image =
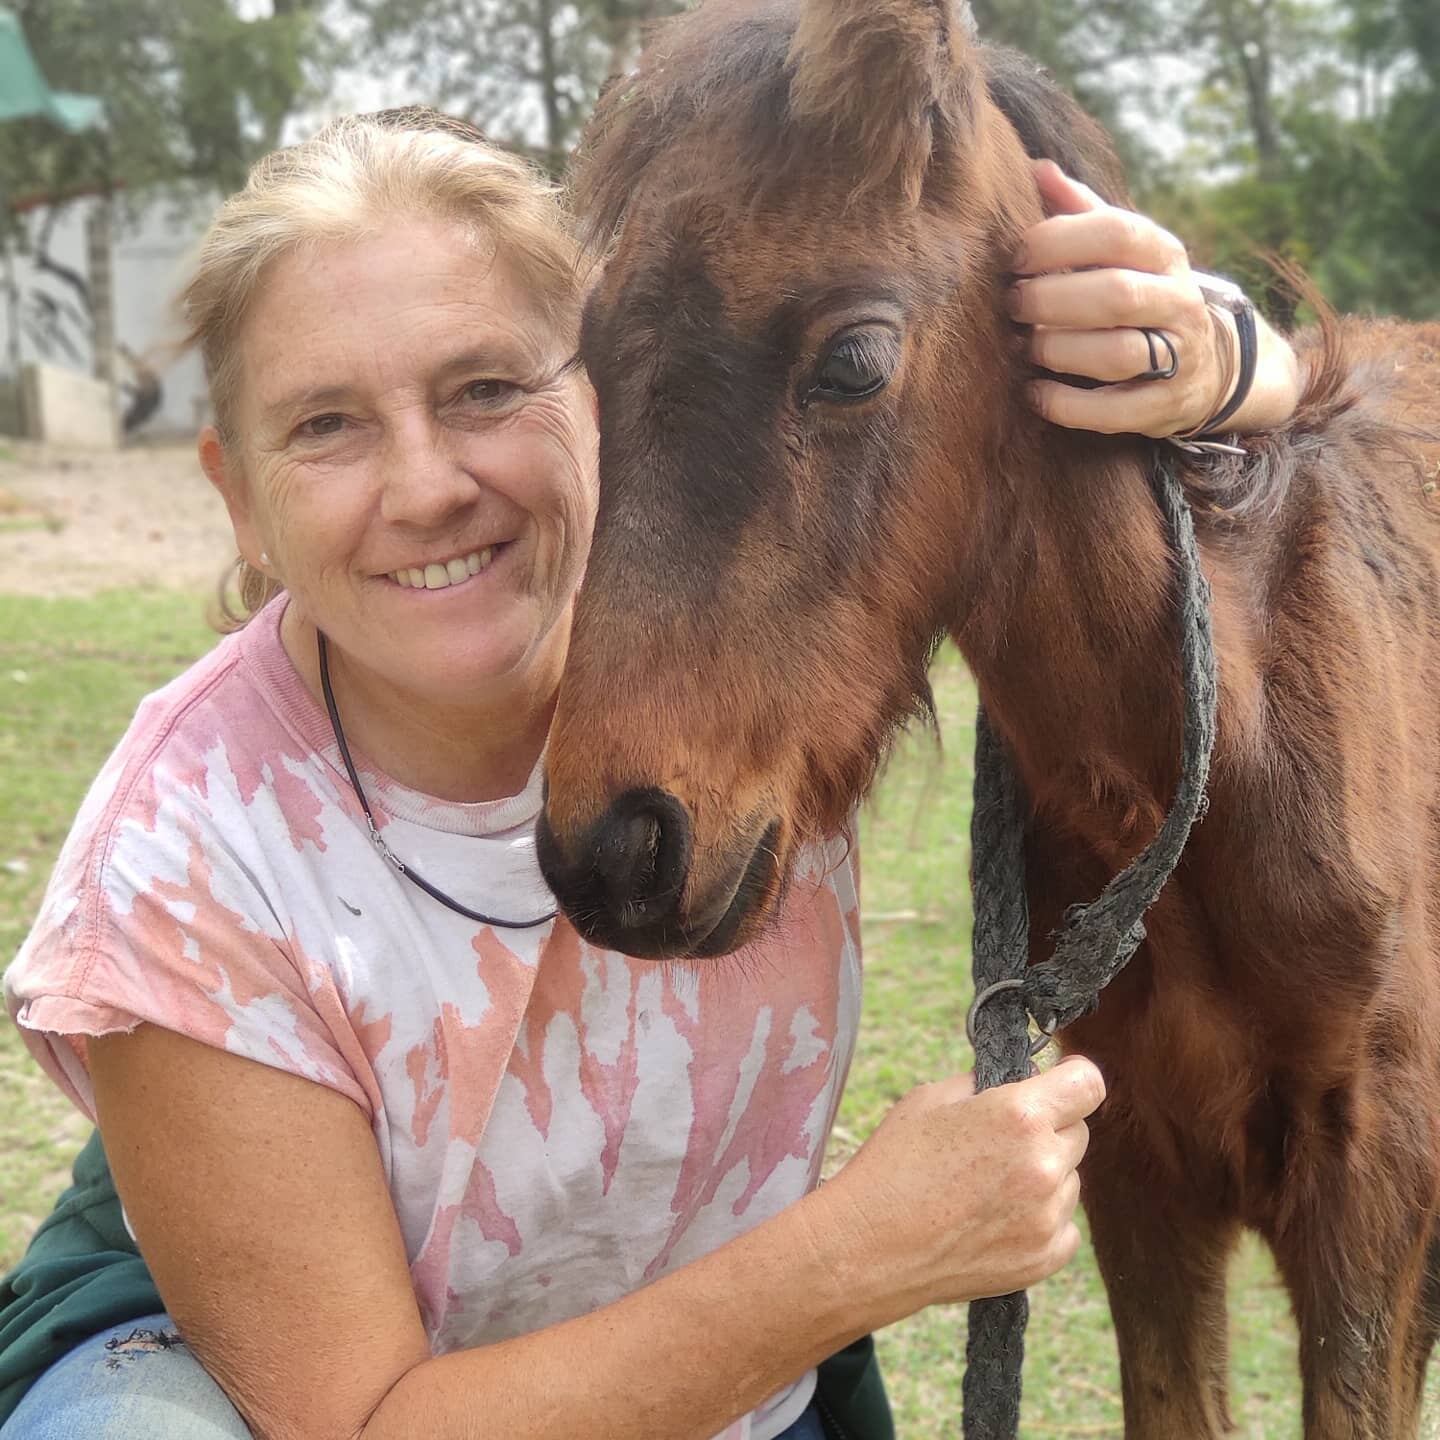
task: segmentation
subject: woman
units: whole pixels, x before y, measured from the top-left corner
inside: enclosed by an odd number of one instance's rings
[[[815,1439],[815,1365],[868,1332],[929,1304],[1005,1292],[1039,1281],[1075,1254],[1076,1166],[1104,1083],[1083,1059],[977,1099],[961,1077],[922,1087],[898,1103],[856,1156],[823,1190],[815,1185],[855,1034],[859,959],[841,915],[856,903],[847,845],[811,857],[816,885],[796,888],[775,959],[690,972],[590,951],[550,909],[532,857],[540,763],[595,511],[595,412],[576,363],[577,257],[552,200],[520,164],[449,121],[414,112],[348,120],[262,163],[214,222],[185,298],[216,406],[199,458],[231,514],[255,618],[143,707],[81,809],[33,932],[6,981],[10,1008],[46,1071],[99,1123],[129,1221],[169,1311],[91,1338],[45,1372],[4,1427],[5,1440],[64,1434],[330,1436],[582,1435]],[[1177,244],[1043,167],[1036,174],[1055,215],[1027,236],[1016,308],[1047,367],[1109,381],[1132,375],[1143,332],[1110,327],[1122,294],[1127,324],[1155,329],[1180,361],[1175,377],[1088,394],[1041,381],[1036,400],[1057,423],[1168,434],[1203,426],[1236,384],[1229,331],[1213,322]],[[1295,403],[1289,349],[1270,339],[1237,427],[1278,423]]]

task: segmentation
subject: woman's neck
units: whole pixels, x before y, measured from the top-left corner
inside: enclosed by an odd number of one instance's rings
[[[476,703],[449,703],[400,691],[329,640],[327,645],[329,676],[338,711],[351,754],[363,755],[388,777],[411,789],[449,802],[472,803],[502,799],[523,791],[544,751],[568,643],[569,616],[557,626],[523,672],[494,686]],[[281,622],[281,642],[317,704],[324,706],[316,628],[292,603]]]

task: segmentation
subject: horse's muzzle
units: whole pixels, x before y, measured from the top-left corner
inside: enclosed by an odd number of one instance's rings
[[[754,914],[772,888],[778,822],[771,822],[755,843],[707,880],[704,896],[687,898],[694,855],[692,824],[684,805],[666,790],[649,788],[626,791],[569,847],[551,827],[547,810],[537,826],[537,853],[544,878],[576,930],[592,944],[640,958],[702,958],[727,953],[748,939]]]

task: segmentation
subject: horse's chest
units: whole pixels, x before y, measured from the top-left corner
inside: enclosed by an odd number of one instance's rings
[[[1178,885],[1151,926],[1151,937],[1102,998],[1098,1011],[1069,1028],[1065,1047],[1093,1055],[1110,1078],[1111,1114],[1098,1122],[1128,1128],[1173,1186],[1224,1198],[1224,1209],[1266,1234],[1308,1176],[1341,1171],[1398,1115],[1425,1108],[1440,1076],[1440,1045],[1423,1015],[1440,1024],[1440,970],[1422,932],[1387,934],[1352,947],[1349,937],[1279,949],[1196,921],[1196,905]],[[1412,1116],[1405,1124],[1427,1128]]]

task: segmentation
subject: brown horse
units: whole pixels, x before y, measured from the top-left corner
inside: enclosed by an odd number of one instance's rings
[[[587,936],[637,955],[713,956],[747,943],[774,919],[796,848],[844,824],[899,724],[927,707],[926,666],[939,636],[954,636],[1029,792],[1029,897],[1039,948],[1068,905],[1092,898],[1155,832],[1177,781],[1181,715],[1171,558],[1147,480],[1150,444],[1056,430],[1020,402],[1027,364],[1001,295],[1014,242],[1041,215],[1024,156],[1045,153],[1115,197],[1123,186],[1106,138],[1025,61],[978,46],[946,0],[716,0],[668,28],[600,105],[578,191],[595,239],[611,253],[584,317],[583,351],[601,402],[601,511],[550,747],[542,855],[555,893]],[[1333,324],[1302,346],[1310,377],[1297,416],[1238,463],[1191,465],[1186,473],[1213,595],[1221,697],[1209,806],[1129,968],[1063,1042],[1098,1059],[1111,1085],[1084,1172],[1087,1210],[1118,1333],[1128,1437],[1199,1440],[1227,1430],[1225,1264],[1242,1225],[1272,1245],[1299,1319],[1307,1438],[1378,1440],[1415,1434],[1425,1365],[1440,1322],[1440,724],[1439,447],[1422,440],[1440,374],[1440,326]]]

